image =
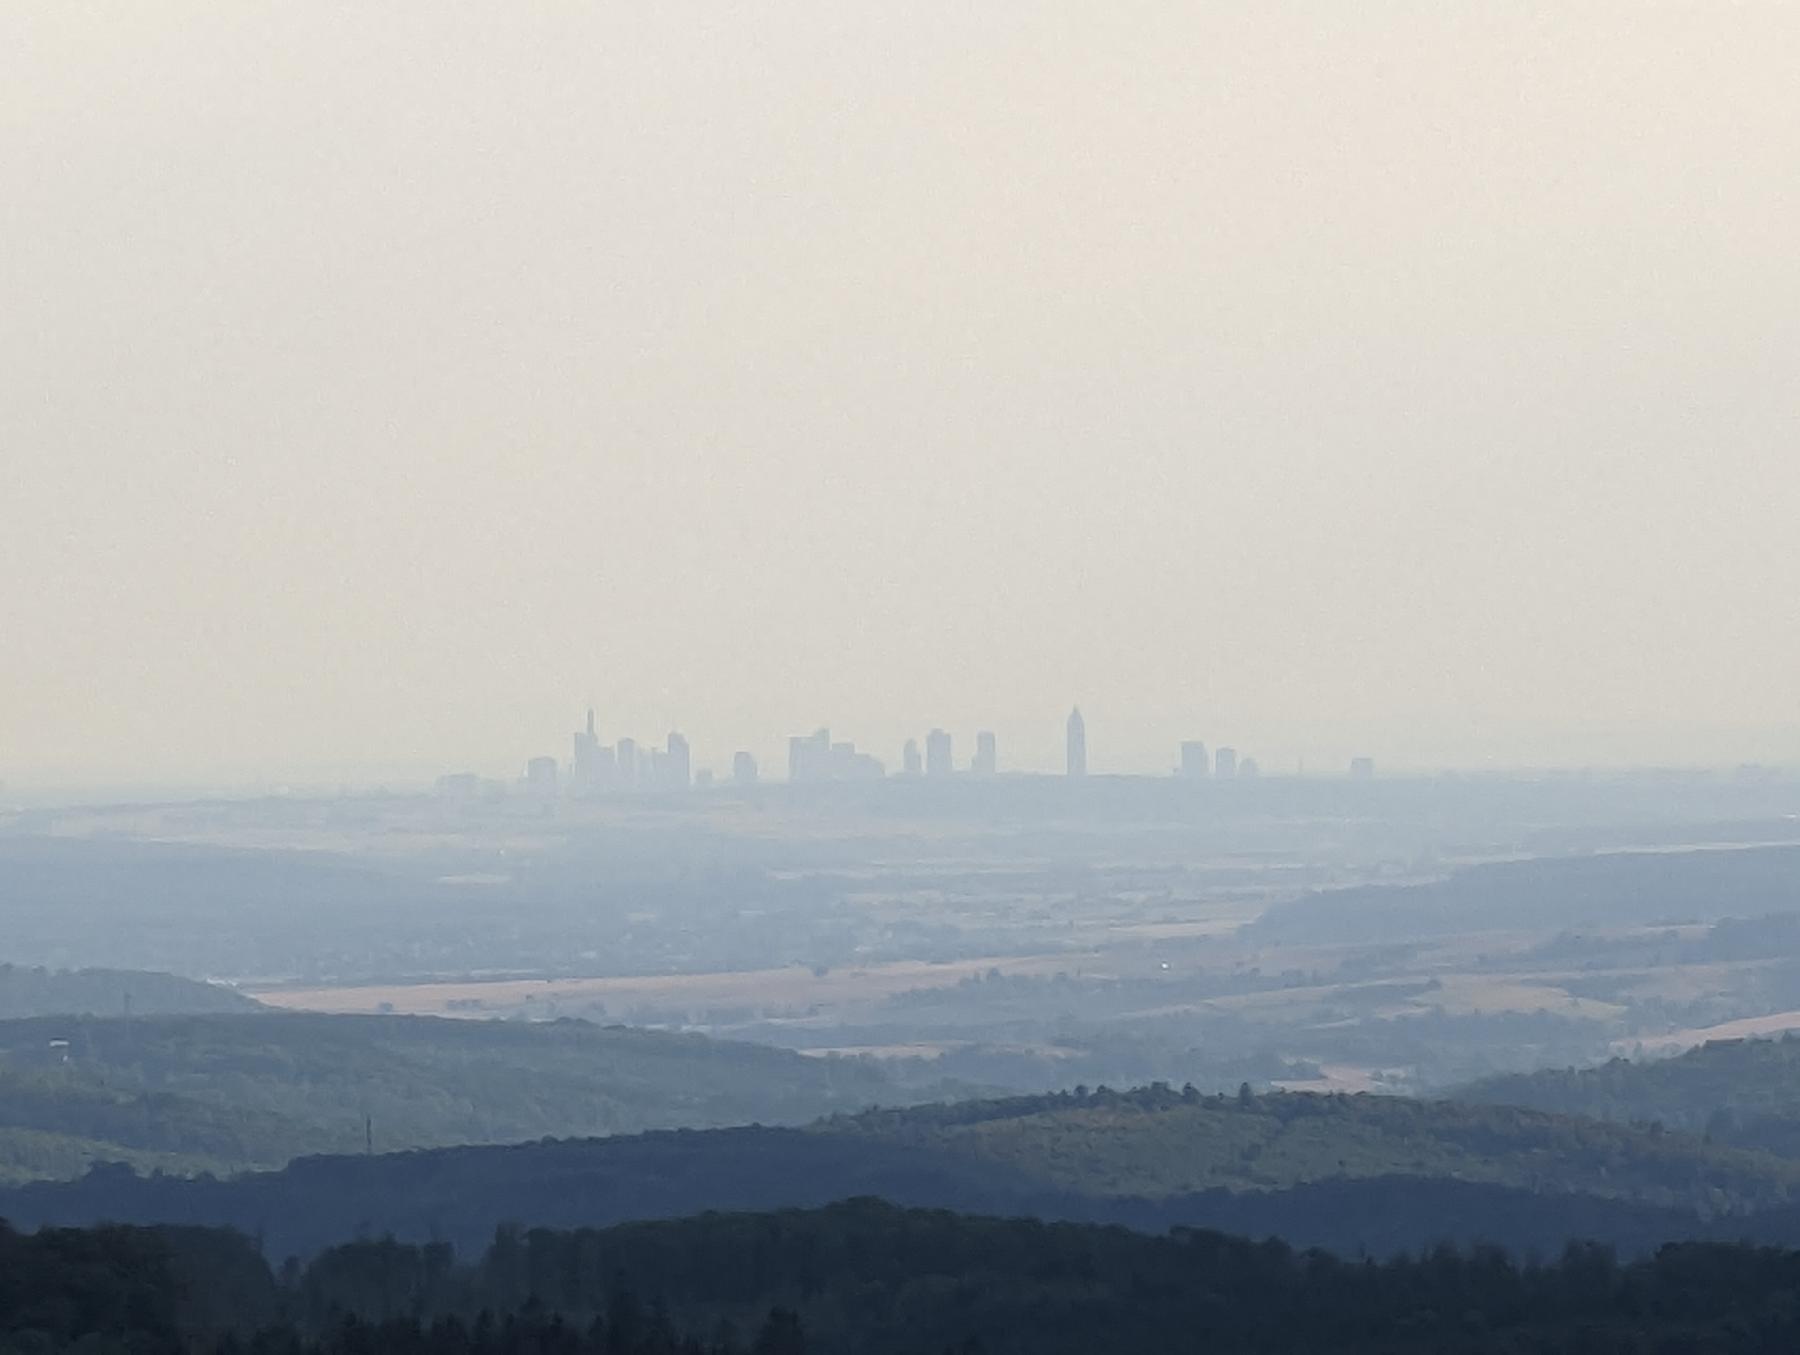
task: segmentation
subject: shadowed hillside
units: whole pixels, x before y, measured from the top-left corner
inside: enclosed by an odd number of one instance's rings
[[[828,1119],[803,1129],[743,1128],[298,1161],[283,1171],[226,1181],[141,1178],[122,1168],[97,1170],[76,1183],[40,1183],[0,1194],[0,1214],[22,1222],[84,1223],[101,1220],[227,1224],[267,1236],[276,1251],[311,1251],[361,1232],[478,1243],[500,1222],[566,1227],[730,1209],[812,1206],[866,1194],[910,1205],[1129,1223],[1144,1228],[1215,1224],[1353,1251],[1422,1246],[1444,1238],[1554,1249],[1570,1236],[1599,1236],[1636,1251],[1668,1237],[1702,1235],[1800,1195],[1800,1166],[1782,1159],[1704,1143],[1700,1138],[1506,1108],[1301,1094],[1216,1099],[1154,1088],[927,1107]]]
[[[0,1180],[76,1176],[97,1160],[185,1174],[277,1167],[300,1155],[627,1133],[662,1127],[805,1122],[823,1114],[909,1098],[876,1064],[865,1060],[808,1057],[769,1047],[572,1021],[531,1024],[393,1017],[335,1017],[261,1013],[239,1016],[170,1017],[135,1020],[50,1018],[0,1023]]]
[[[122,1016],[188,1015],[205,1013],[252,1012],[262,1010],[258,1003],[228,987],[160,973],[109,969],[55,970],[0,964],[0,1020],[65,1015]]]
[[[1705,1135],[1714,1141],[1800,1156],[1800,1039],[1780,1039],[1713,1042],[1668,1059],[1635,1061],[1617,1059],[1598,1067],[1541,1071],[1485,1079],[1457,1091],[1456,1098],[1474,1103],[1503,1104],[1619,1122],[1653,1123]]]
[[[1560,930],[1576,925],[1625,926],[1756,916],[1800,910],[1800,846],[1677,852],[1613,853],[1500,862],[1464,868],[1439,881],[1409,886],[1368,886],[1313,893],[1271,908],[1247,930],[1262,941],[1352,942],[1381,937],[1410,939],[1493,929]]]

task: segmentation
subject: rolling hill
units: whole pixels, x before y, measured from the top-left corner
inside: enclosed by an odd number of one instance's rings
[[[1441,880],[1412,885],[1372,885],[1311,893],[1273,906],[1245,930],[1259,941],[1313,944],[1391,938],[1412,939],[1497,929],[1558,932],[1573,926],[1631,926],[1763,916],[1800,911],[1800,846],[1774,846],[1665,852],[1616,852],[1499,862],[1463,867]]]
[[[918,1099],[869,1060],[812,1058],[770,1047],[573,1021],[527,1024],[393,1017],[256,1013],[120,1020],[60,1017],[0,1022],[0,1181],[79,1176],[93,1162],[126,1162],[141,1170],[188,1174],[280,1167],[297,1156],[630,1133],[655,1128],[803,1122],[837,1111]]]
[[[258,1003],[228,987],[156,972],[100,969],[60,970],[0,964],[0,1021],[43,1016],[187,1015],[209,1013],[247,1013],[261,1010]]]
[[[1159,1231],[1178,1224],[1278,1233],[1297,1243],[1382,1252],[1448,1238],[1554,1249],[1570,1236],[1600,1236],[1630,1250],[1733,1227],[1800,1196],[1800,1164],[1669,1133],[1501,1107],[1300,1094],[1210,1099],[1160,1088],[930,1106],[832,1117],[803,1128],[735,1128],[362,1156],[319,1157],[229,1181],[145,1179],[121,1168],[98,1170],[76,1182],[40,1183],[0,1193],[0,1215],[22,1223],[84,1224],[98,1219],[231,1225],[266,1237],[273,1253],[310,1252],[361,1232],[480,1245],[502,1221],[567,1228],[706,1211],[814,1206],[865,1194],[904,1204],[1008,1215],[1116,1222]]]
[[[1657,1124],[1707,1136],[1714,1141],[1800,1157],[1800,1038],[1715,1041],[1667,1059],[1630,1061],[1619,1058],[1597,1067],[1540,1071],[1485,1079],[1457,1090],[1457,1099],[1478,1104],[1503,1104],[1622,1123]]]

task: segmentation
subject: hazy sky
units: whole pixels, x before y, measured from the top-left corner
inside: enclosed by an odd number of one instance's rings
[[[1191,3],[128,4],[14,1],[0,11],[0,780],[35,783],[471,765],[505,772],[566,742],[591,697],[605,736],[686,730],[702,764],[825,722],[884,756],[930,725],[999,730],[1003,763],[1053,766],[1070,702],[1084,706],[1095,770],[1163,769],[1184,736],[1323,767],[1365,750],[1389,764],[1747,757],[1800,750],[1800,5]]]

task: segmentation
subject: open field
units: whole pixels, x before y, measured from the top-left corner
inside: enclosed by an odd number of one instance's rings
[[[1100,955],[1087,953],[995,957],[945,962],[905,961],[861,967],[815,970],[799,966],[707,974],[526,980],[504,980],[307,988],[276,987],[245,990],[264,1004],[289,1010],[364,1014],[377,1012],[479,1018],[519,1012],[537,1017],[591,1014],[598,1003],[609,1015],[647,1006],[660,1010],[689,1009],[698,1025],[706,1012],[728,1009],[774,1010],[805,1014],[815,1009],[866,1003],[903,992],[953,985],[994,971],[1007,976],[1046,976],[1061,973],[1090,978]]]
[[[1678,1030],[1655,1036],[1643,1037],[1633,1041],[1619,1041],[1616,1046],[1622,1051],[1632,1045],[1640,1045],[1647,1050],[1671,1051],[1695,1047],[1714,1042],[1773,1036],[1792,1031],[1800,1031],[1800,1009],[1734,1020],[1707,1027]]]

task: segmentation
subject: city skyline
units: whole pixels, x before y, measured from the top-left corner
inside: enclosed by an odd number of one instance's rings
[[[29,133],[5,141],[13,268],[4,285],[0,614],[0,777],[14,784],[263,778],[469,763],[511,769],[520,742],[566,757],[565,700],[602,674],[620,726],[713,748],[750,738],[766,772],[783,761],[777,732],[832,722],[891,762],[908,732],[994,728],[1009,766],[1061,765],[1060,717],[1077,693],[1113,768],[1164,770],[1178,729],[1258,750],[1265,771],[1381,750],[1383,767],[1800,760],[1799,483],[1791,444],[1800,386],[1783,379],[1800,281],[1786,188],[1800,154],[1789,69],[1791,10],[1601,5],[1518,13],[1419,7],[1389,18],[1175,5],[1133,24],[1098,6],[1051,25],[1007,22],[984,7],[834,10],[828,23],[722,11],[701,28],[664,13],[622,29],[604,10],[519,13],[509,38],[435,9],[367,11],[295,10],[279,52],[161,15],[54,5],[0,61]],[[720,80],[750,50],[756,78]]]
[[[985,727],[973,731],[973,752],[958,760],[956,731],[937,725],[902,740],[892,762],[825,726],[785,737],[786,776],[769,778],[757,753],[746,746],[720,749],[697,761],[682,731],[670,730],[661,749],[622,732],[611,745],[600,741],[596,708],[587,709],[585,726],[574,733],[571,756],[564,762],[543,753],[527,757],[518,784],[541,791],[549,784],[572,793],[754,786],[771,781],[796,784],[902,779],[988,778],[998,776],[1082,778],[1088,775],[1192,781],[1243,781],[1265,776],[1371,781],[1380,774],[1405,776],[1490,769],[1393,767],[1367,750],[1335,762],[1298,758],[1290,765],[1265,763],[1264,758],[1231,742],[1177,736],[1169,739],[1170,759],[1159,766],[1091,766],[1087,719],[1076,705],[1063,721],[1061,767],[1007,764],[997,732]],[[437,774],[438,788],[512,785],[508,777],[457,771]],[[1750,759],[1700,770],[1781,775],[1784,764]],[[1694,770],[1685,764],[1621,764],[1618,771]],[[1518,768],[1523,771],[1559,770],[1554,768]]]
[[[1668,746],[1670,757],[1641,757],[1630,733],[1573,729],[1545,742],[1551,755],[1480,759],[1422,754],[1349,743],[1328,730],[1303,741],[1304,726],[1251,738],[1194,738],[1206,722],[1188,718],[1159,738],[1114,740],[1108,723],[1094,775],[1155,778],[1183,775],[1183,745],[1194,743],[1205,750],[1210,778],[1215,750],[1252,749],[1256,771],[1276,778],[1380,776],[1389,779],[1444,775],[1628,775],[1643,772],[1800,775],[1800,751],[1784,729],[1700,728]],[[461,771],[498,786],[523,783],[525,766],[535,757],[554,757],[560,785],[570,779],[575,760],[567,733],[558,738],[510,739],[498,750],[449,751],[398,763],[369,758],[231,767],[209,777],[159,777],[125,766],[106,774],[43,776],[0,766],[0,806],[208,796],[428,787]],[[970,773],[969,740],[992,733],[997,743],[997,776],[1059,777],[1067,771],[1066,721],[1047,714],[1035,720],[993,720],[991,713],[971,716],[961,727],[921,720],[911,729],[892,720],[859,722],[854,728],[878,731],[852,743],[858,754],[880,764],[884,776],[903,777],[909,742],[918,754],[922,776],[924,735],[932,728],[946,728],[960,754],[958,774]],[[719,786],[743,785],[741,771],[753,769],[757,782],[785,782],[792,736],[765,732],[746,740],[739,729],[701,734],[676,728],[690,747],[692,778],[707,770]],[[642,739],[633,734],[610,734],[609,754],[620,739],[648,759],[669,731],[684,721],[658,721],[665,732]],[[444,740],[445,751],[462,746],[454,734]],[[1367,773],[1353,765],[1370,758]]]
[[[622,732],[611,744],[602,740],[597,709],[588,707],[584,726],[573,734],[567,762],[545,753],[529,756],[520,783],[538,795],[682,791],[724,785],[740,788],[761,784],[760,764],[751,749],[737,748],[721,757],[718,772],[709,762],[694,766],[690,741],[678,730],[669,731],[661,749]],[[852,740],[835,738],[829,725],[810,732],[787,736],[787,784],[803,784],[920,778],[938,780],[961,776],[980,779],[1006,775],[1055,775],[1002,764],[998,734],[986,728],[975,731],[973,755],[959,765],[954,732],[935,725],[923,738],[909,737],[902,744],[896,769]],[[1253,779],[1261,774],[1259,761],[1222,744],[1209,759],[1204,741],[1183,738],[1174,742],[1178,760],[1168,775],[1187,780]],[[1076,706],[1064,722],[1064,778],[1081,779],[1090,774],[1086,721]],[[467,771],[441,773],[435,781],[440,792],[467,795],[507,783]],[[1373,779],[1376,760],[1364,753],[1350,759],[1343,775],[1352,780]],[[1116,771],[1112,775],[1143,776],[1144,772]]]
[[[997,734],[985,728],[976,732],[974,754],[958,764],[954,732],[934,725],[922,739],[906,738],[893,765],[850,740],[836,738],[828,725],[787,739],[787,774],[775,784],[802,785],[888,780],[986,779],[996,777],[1079,780],[1088,776],[1218,783],[1259,780],[1265,773],[1261,759],[1224,742],[1211,748],[1204,739],[1180,738],[1172,741],[1173,763],[1160,770],[1090,768],[1086,719],[1076,706],[1064,721],[1064,763],[1060,769],[1009,767],[1002,762]],[[574,733],[574,753],[565,765],[546,755],[531,756],[517,781],[460,770],[435,777],[438,793],[467,797],[497,793],[514,784],[532,793],[606,794],[731,788],[741,790],[766,783],[755,754],[742,747],[720,755],[716,771],[710,762],[690,768],[690,743],[678,730],[668,733],[664,750],[646,746],[623,734],[610,746],[598,742],[595,710],[589,709],[585,728]],[[1364,752],[1334,766],[1304,763],[1269,769],[1278,778],[1371,782],[1378,776],[1378,758]],[[1729,769],[1739,776],[1782,775],[1780,766],[1751,761]],[[1418,769],[1400,769],[1399,778],[1420,774]],[[582,766],[607,768],[599,777]],[[637,770],[632,775],[616,769],[628,764]],[[1635,770],[1657,772],[1653,765]]]

